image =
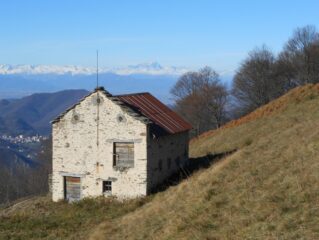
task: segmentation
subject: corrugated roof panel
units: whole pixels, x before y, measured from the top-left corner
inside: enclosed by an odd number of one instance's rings
[[[193,127],[177,114],[157,99],[149,93],[138,93],[136,94],[123,95],[115,96],[120,100],[136,108],[146,117],[153,121],[157,125],[161,127],[168,132],[172,134],[189,130]]]

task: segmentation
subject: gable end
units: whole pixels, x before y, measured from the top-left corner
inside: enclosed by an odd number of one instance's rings
[[[51,123],[52,124],[58,123],[67,113],[73,109],[82,102],[88,97],[95,93],[99,92],[101,93],[107,98],[117,105],[125,112],[129,115],[145,124],[151,124],[152,122],[151,120],[140,113],[137,109],[133,109],[133,107],[126,103],[120,100],[118,97],[114,96],[107,91],[102,87],[98,87],[91,93],[82,98],[81,100],[66,110],[53,120]]]

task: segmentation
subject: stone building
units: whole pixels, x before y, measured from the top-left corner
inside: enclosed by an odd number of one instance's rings
[[[132,198],[145,195],[149,193],[188,161],[188,133],[192,126],[149,93],[141,93],[115,96],[100,87],[56,118],[52,123],[53,154],[52,191],[53,201],[64,199],[72,201],[91,196],[112,195],[122,198]]]

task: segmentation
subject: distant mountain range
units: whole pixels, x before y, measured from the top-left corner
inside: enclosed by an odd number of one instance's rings
[[[69,89],[82,89],[91,90],[96,87],[96,69],[93,67],[67,66],[37,65],[16,65],[0,64],[0,99],[18,98],[38,92],[54,92]],[[103,67],[99,69],[99,84],[105,87],[106,89],[115,94],[137,92],[150,92],[158,98],[166,103],[171,103],[169,91],[176,82],[180,75],[190,70],[188,68],[168,66],[163,66],[156,62],[146,64],[131,65],[126,67],[108,68]],[[227,82],[231,75],[226,72],[222,72],[221,79]]]
[[[80,74],[76,75],[68,74],[10,74],[0,75],[0,99],[18,98],[38,92],[54,92],[69,89],[80,89],[93,90],[96,86],[96,75],[88,75]],[[170,96],[169,92],[171,88],[175,83],[178,77],[175,75],[146,75],[142,74],[126,75],[119,75],[111,73],[101,73],[99,76],[99,85],[104,87],[111,92],[115,94],[137,92],[151,92],[163,101],[168,103],[170,100]]]
[[[87,75],[96,74],[96,67],[91,67],[73,66],[71,65],[67,66],[45,65],[20,65],[0,64],[0,74],[66,74],[77,75],[82,74]],[[145,74],[152,75],[180,75],[190,70],[184,67],[167,66],[163,66],[155,61],[150,63],[146,63],[134,65],[130,65],[126,67],[116,67],[112,68],[104,67],[100,67],[99,70],[100,73],[111,73],[119,75]]]
[[[88,91],[84,90],[66,90],[54,93],[41,93],[13,100],[0,100],[0,134],[13,135],[13,136],[21,134],[24,135],[34,135],[38,134],[43,135],[48,135],[51,129],[50,122],[52,120],[59,114],[88,94]]]

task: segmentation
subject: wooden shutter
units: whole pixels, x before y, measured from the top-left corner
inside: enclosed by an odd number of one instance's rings
[[[114,166],[125,167],[134,167],[134,143],[131,143],[117,142],[115,143],[114,144]]]

